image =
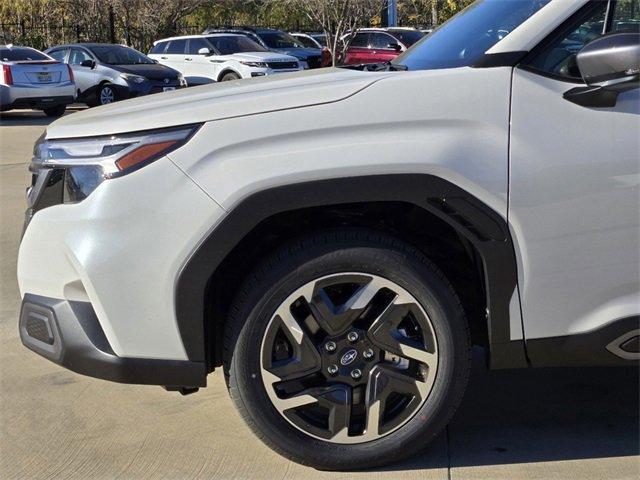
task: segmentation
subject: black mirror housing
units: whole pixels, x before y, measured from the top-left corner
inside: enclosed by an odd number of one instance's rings
[[[390,43],[387,48],[392,49],[398,52],[399,52],[402,50],[402,46],[398,43]]]
[[[96,64],[94,60],[89,59],[87,60],[83,60],[80,64],[80,66],[89,68],[94,69]]]
[[[564,98],[581,106],[606,108],[615,106],[619,93],[640,87],[640,33],[613,33],[595,39],[582,48],[575,59],[586,86],[587,87],[577,87],[565,92]]]

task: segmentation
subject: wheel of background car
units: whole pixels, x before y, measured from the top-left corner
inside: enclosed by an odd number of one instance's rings
[[[66,105],[59,105],[54,107],[48,108],[46,108],[43,110],[46,115],[50,117],[59,117],[63,115],[65,113],[66,109]]]
[[[108,84],[103,84],[100,88],[97,95],[98,105],[106,105],[115,102],[117,98],[116,92],[112,85]]]
[[[220,81],[224,82],[225,81],[238,80],[242,78],[237,74],[234,72],[229,72],[225,74],[224,74],[221,79]]]
[[[416,249],[393,237],[366,231],[347,230],[318,234],[287,246],[270,258],[250,276],[230,310],[225,337],[225,368],[231,395],[248,424],[269,447],[295,461],[322,469],[351,469],[368,468],[406,457],[421,448],[444,428],[460,401],[467,382],[470,360],[468,326],[456,293],[440,271]]]

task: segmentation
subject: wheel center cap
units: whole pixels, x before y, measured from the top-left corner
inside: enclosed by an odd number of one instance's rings
[[[351,349],[346,352],[341,358],[340,363],[344,366],[351,364],[357,357],[358,353],[356,349]]]

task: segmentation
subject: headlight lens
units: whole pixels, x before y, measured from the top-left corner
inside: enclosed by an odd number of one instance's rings
[[[65,201],[80,201],[91,193],[104,180],[125,175],[141,168],[164,156],[186,143],[201,125],[190,125],[175,128],[100,137],[74,139],[46,140],[41,136],[34,148],[34,157],[31,164],[32,171],[44,168],[64,169],[66,173],[66,186]]]
[[[47,140],[41,138],[35,146],[33,163],[48,167],[61,167],[83,165],[100,166],[105,176],[113,177],[122,175],[146,165],[184,144],[196,131],[199,125],[190,125],[181,127],[108,136],[73,139]]]
[[[247,66],[257,68],[268,68],[268,66],[266,62],[257,62],[245,61],[241,61],[240,63]]]
[[[146,81],[147,80],[145,77],[137,75],[124,73],[120,75],[124,80],[131,83],[140,84]]]

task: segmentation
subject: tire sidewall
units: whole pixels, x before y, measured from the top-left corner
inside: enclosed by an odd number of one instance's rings
[[[277,265],[262,278],[244,303],[248,311],[237,318],[246,318],[235,347],[231,364],[231,389],[259,431],[281,453],[301,463],[313,463],[319,452],[332,453],[329,468],[353,469],[365,464],[370,467],[372,451],[381,452],[380,463],[387,463],[390,456],[400,457],[407,448],[414,452],[416,444],[428,442],[438,434],[448,421],[450,404],[457,402],[456,380],[465,376],[461,369],[468,370],[469,356],[468,336],[463,315],[450,315],[460,309],[457,300],[438,273],[429,267],[428,260],[412,258],[406,252],[375,246],[366,246],[361,243],[348,246],[326,246],[302,252]],[[412,294],[426,311],[433,326],[438,344],[439,363],[433,387],[426,401],[411,419],[397,430],[383,437],[366,443],[345,445],[322,441],[305,434],[285,420],[272,404],[264,388],[260,371],[260,357],[262,338],[274,312],[283,301],[300,286],[324,276],[343,272],[361,272],[381,276],[397,284]]]

